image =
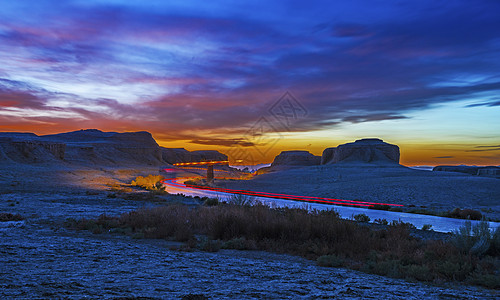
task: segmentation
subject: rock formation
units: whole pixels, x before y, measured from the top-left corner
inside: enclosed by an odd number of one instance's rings
[[[489,177],[500,178],[500,167],[492,166],[487,166],[489,167],[484,167],[479,169],[477,175],[480,176]]]
[[[44,141],[34,134],[30,133],[0,133],[0,162],[7,163],[38,163],[55,161],[64,159],[65,153],[65,144],[63,143]]]
[[[386,143],[379,139],[373,138],[365,139],[357,140],[354,142],[340,145],[334,148],[328,148],[324,150],[321,160],[321,164],[352,163],[356,163],[399,164],[400,152],[398,146]]]
[[[486,177],[500,178],[500,167],[492,166],[473,166],[461,165],[455,166],[443,165],[441,166],[437,166],[433,168],[433,171],[450,172],[455,172]]]
[[[307,151],[283,151],[276,157],[271,165],[272,168],[280,166],[304,166],[319,165],[321,161],[321,157],[315,156]]]
[[[171,164],[177,163],[188,162],[211,161],[225,161],[229,159],[226,155],[214,150],[205,150],[189,151],[183,148],[162,148],[162,156],[163,160]]]
[[[162,159],[161,150],[151,134],[147,132],[119,133],[113,132],[104,132],[93,129],[50,135],[40,136],[30,133],[0,133],[0,160],[4,162],[27,163],[35,163],[46,162],[59,163],[82,164],[89,166],[93,164],[104,165],[161,165],[165,163]]]
[[[471,175],[475,175],[478,173],[479,167],[475,166],[468,166],[464,165],[454,166],[442,165],[444,166],[438,166],[434,167],[432,171],[436,171],[453,172],[463,173]]]
[[[321,159],[321,165],[327,164],[331,162],[333,159],[335,154],[336,148],[337,147],[330,147],[332,148],[327,148],[323,151]]]

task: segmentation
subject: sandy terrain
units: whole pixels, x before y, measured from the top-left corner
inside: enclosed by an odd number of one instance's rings
[[[420,206],[424,206],[431,210],[440,211],[450,210],[456,207],[478,209],[485,215],[494,219],[500,219],[500,179],[473,176],[461,173],[445,172],[434,172],[412,169],[401,166],[375,166],[366,164],[348,165],[337,164],[290,168],[286,170],[255,176],[251,181],[226,181],[220,184],[229,189],[243,189],[268,192],[357,200]]]
[[[476,287],[458,286],[433,286],[382,277],[349,270],[318,267],[314,262],[292,256],[271,254],[262,252],[224,250],[217,253],[193,252],[188,253],[172,250],[173,242],[154,240],[135,240],[125,236],[109,234],[96,235],[86,232],[77,232],[64,229],[62,224],[67,217],[95,217],[101,214],[116,215],[141,207],[160,204],[106,197],[109,184],[126,183],[139,174],[157,173],[157,168],[82,170],[66,167],[30,167],[22,168],[3,168],[0,177],[0,212],[19,213],[27,218],[23,221],[0,223],[0,297],[8,299],[15,298],[77,298],[90,297],[109,298],[126,296],[147,297],[162,299],[177,299],[189,294],[202,294],[213,299],[250,299],[265,298],[298,299],[332,298],[341,299],[363,298],[410,299],[460,298],[465,299],[495,299],[500,295],[496,292]],[[350,177],[346,173],[342,173],[345,179]],[[99,193],[86,193],[91,189]]]

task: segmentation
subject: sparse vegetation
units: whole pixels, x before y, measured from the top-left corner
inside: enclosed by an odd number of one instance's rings
[[[208,198],[204,199],[204,200],[203,204],[207,206],[215,206],[219,204],[221,202],[219,198]]]
[[[421,208],[416,208],[415,205],[409,205],[409,209],[404,210],[399,207],[392,207],[388,210],[393,211],[403,212],[409,213],[426,215],[430,215],[444,217],[463,219],[476,220],[481,220],[483,217],[482,213],[479,211],[471,209],[465,209],[455,208],[449,211],[442,212],[438,212],[433,210],[428,209],[424,206],[419,207]]]
[[[24,220],[24,217],[20,216],[22,215],[9,213],[0,212],[0,222],[15,221],[20,221]]]
[[[385,219],[376,219],[375,218],[374,223],[384,225],[388,225],[388,221]]]
[[[421,230],[426,231],[432,230],[432,225],[430,224],[425,224],[423,225]]]
[[[486,236],[484,225],[466,228],[456,233],[451,241],[421,240],[410,235],[410,230],[415,226],[399,221],[393,222],[384,229],[375,229],[347,220],[340,219],[335,211],[317,211],[309,212],[303,209],[289,208],[272,208],[259,204],[253,206],[229,204],[222,204],[215,206],[200,206],[193,209],[183,205],[172,205],[153,208],[145,208],[116,217],[102,216],[95,220],[69,220],[67,226],[77,229],[87,229],[96,233],[107,232],[120,232],[143,238],[172,239],[186,243],[186,252],[193,247],[207,251],[216,251],[221,248],[242,249],[257,249],[302,256],[306,258],[316,260],[320,265],[345,267],[366,272],[399,278],[407,278],[425,281],[435,281],[450,280],[482,285],[492,288],[500,288],[500,275],[498,271],[500,265],[499,250],[500,230],[488,235],[489,246],[485,252],[481,246],[474,246]]]
[[[487,221],[483,220],[477,224],[472,225],[470,221],[466,221],[464,225],[458,229],[454,231],[451,241],[458,249],[464,253],[478,256],[482,256],[488,253],[492,255],[499,256],[500,244],[500,229],[498,228],[493,232],[491,232]]]
[[[353,219],[358,222],[369,222],[370,220],[369,216],[368,216],[365,214],[358,214],[353,216]]]
[[[391,206],[387,205],[382,205],[376,204],[371,206],[368,208],[379,210],[390,210]]]
[[[136,186],[144,188],[150,191],[159,192],[165,192],[165,188],[162,183],[162,180],[166,179],[163,176],[159,175],[148,175],[147,177],[139,176],[134,180],[131,183],[132,186]]]
[[[464,209],[456,208],[445,214],[446,217],[459,218],[464,219],[477,220],[481,220],[482,218],[482,214],[480,211],[469,209]]]
[[[255,198],[247,195],[241,194],[232,194],[227,198],[227,202],[231,204],[243,206],[246,206],[254,204],[255,200]]]
[[[324,255],[319,257],[318,257],[316,261],[318,265],[328,267],[341,267],[343,264],[343,260],[336,255]]]

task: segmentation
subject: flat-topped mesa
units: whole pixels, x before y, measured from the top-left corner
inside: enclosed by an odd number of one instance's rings
[[[189,151],[183,148],[162,148],[162,154],[163,160],[171,164],[178,163],[196,162],[207,161],[228,161],[228,156],[215,150],[205,150]]]
[[[387,143],[377,138],[370,138],[357,140],[355,142],[343,144],[333,148],[328,148],[324,150],[322,155],[321,164],[352,163],[366,163],[399,164],[400,153],[399,146]]]
[[[128,132],[124,133],[110,132],[105,132],[95,129],[88,129],[64,133],[41,136],[28,133],[0,133],[0,161],[24,163],[52,162],[57,163],[82,164],[88,166],[97,165],[101,166],[132,165],[163,165],[161,149],[149,132]]]
[[[67,153],[66,160],[71,163],[86,164],[109,165],[160,165],[164,164],[162,157],[160,148],[150,133],[145,131],[120,133],[114,132],[105,132],[95,129],[88,129],[71,132],[44,136],[42,138],[66,143],[67,147]]]
[[[444,165],[433,167],[433,171],[451,172],[455,172],[486,177],[500,178],[500,167],[494,166],[474,166],[460,165],[456,166]]]
[[[276,157],[270,167],[287,166],[304,166],[319,165],[321,161],[321,157],[315,156],[307,151],[293,150],[295,151],[283,151]]]

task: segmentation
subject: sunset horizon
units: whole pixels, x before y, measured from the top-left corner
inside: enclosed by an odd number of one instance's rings
[[[0,277],[0,299],[322,299],[500,299],[500,0],[359,0],[341,1],[211,0],[55,0],[15,1],[0,1]]]
[[[472,4],[465,1],[388,4],[333,4],[327,1],[316,1],[314,6],[295,2],[289,5],[252,2],[229,6],[217,1],[209,4],[154,1],[73,1],[63,4],[47,0],[31,4],[16,2],[2,4],[0,30],[0,132],[25,131],[43,135],[92,128],[108,131],[150,131],[160,146],[192,150],[213,149],[227,154],[233,162],[246,160],[236,156],[248,153],[252,163],[268,163],[283,150],[304,150],[320,156],[323,149],[365,138],[378,138],[401,147],[401,164],[406,165],[500,165],[500,81],[498,55],[500,48],[498,37],[498,3],[483,0]],[[292,99],[292,109],[279,101],[286,95]]]

